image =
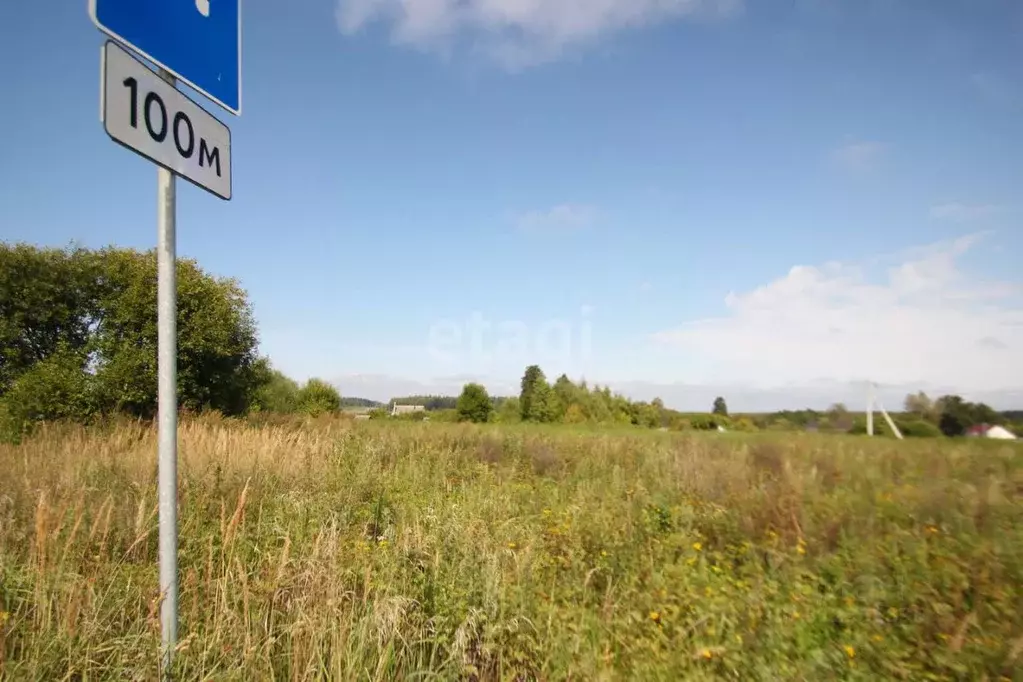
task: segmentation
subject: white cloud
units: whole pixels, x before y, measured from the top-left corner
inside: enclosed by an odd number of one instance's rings
[[[618,31],[685,17],[729,16],[742,10],[742,0],[337,0],[336,17],[339,29],[348,36],[372,23],[381,21],[390,25],[392,38],[396,43],[424,48],[445,49],[457,38],[466,38],[480,50],[509,68],[516,69],[555,59],[567,48],[590,43],[602,36]]]
[[[832,151],[832,159],[841,166],[850,170],[865,170],[873,167],[878,162],[885,151],[885,147],[882,143],[874,141],[859,141],[846,144]]]
[[[958,202],[951,202],[933,206],[930,211],[931,218],[959,222],[972,222],[989,217],[999,212],[1000,207],[993,204],[966,204]]]
[[[870,380],[903,385],[926,383],[957,387],[960,391],[988,391],[1023,387],[1023,306],[1020,284],[985,281],[960,268],[959,257],[978,244],[981,235],[969,235],[953,241],[913,250],[879,276],[865,266],[832,262],[821,267],[795,266],[783,277],[743,294],[729,294],[725,301],[730,313],[727,317],[700,320],[654,335],[653,339],[697,357],[715,381],[737,381],[749,386],[800,384],[823,378],[838,381]]]
[[[545,210],[533,210],[520,215],[516,221],[519,229],[535,231],[578,229],[591,225],[597,217],[597,210],[592,206],[573,204],[561,204]]]

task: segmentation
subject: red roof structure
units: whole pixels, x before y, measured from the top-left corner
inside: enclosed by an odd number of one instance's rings
[[[969,427],[966,432],[967,436],[981,437],[985,436],[990,428],[990,426],[986,424],[980,424]]]

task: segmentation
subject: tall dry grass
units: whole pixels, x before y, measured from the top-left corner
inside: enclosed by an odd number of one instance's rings
[[[1023,648],[1023,456],[1014,446],[896,442],[838,437],[575,433],[557,429],[330,421],[249,424],[215,419],[189,419],[180,428],[180,642],[175,660],[179,679],[477,679],[558,680],[643,679],[1019,679]],[[49,427],[18,447],[0,446],[0,677],[7,679],[155,679],[159,657],[155,433],[146,426],[124,424],[98,429]]]

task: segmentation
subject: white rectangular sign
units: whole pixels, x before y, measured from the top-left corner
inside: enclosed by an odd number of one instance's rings
[[[112,139],[227,201],[231,198],[231,139],[228,127],[114,42],[109,40],[103,47],[102,58],[101,111],[105,130]]]

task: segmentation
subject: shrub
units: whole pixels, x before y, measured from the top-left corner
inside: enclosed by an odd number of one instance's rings
[[[83,370],[84,360],[80,353],[62,349],[36,364],[15,380],[3,398],[5,428],[9,440],[15,440],[22,434],[30,431],[34,422],[57,420],[87,421],[97,412],[96,399],[96,381],[93,375]]]
[[[910,420],[903,422],[897,422],[897,426],[905,437],[932,438],[940,437],[943,435],[940,429],[932,423],[922,420]]]
[[[277,370],[272,370],[255,394],[253,407],[257,410],[284,414],[294,413],[300,409],[300,387],[296,382]]]
[[[312,416],[318,416],[325,413],[338,412],[341,407],[341,395],[335,387],[322,380],[314,378],[309,380],[298,393],[298,403],[301,411]]]

